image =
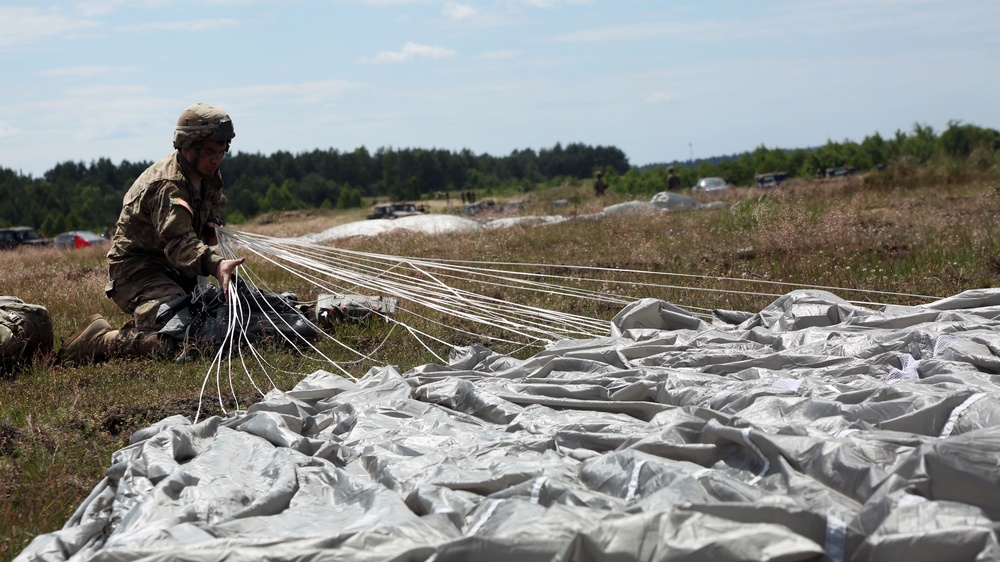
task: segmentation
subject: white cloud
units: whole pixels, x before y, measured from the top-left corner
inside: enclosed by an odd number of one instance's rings
[[[521,7],[539,9],[553,8],[562,5],[572,5],[591,4],[594,0],[503,0],[503,4],[515,7]]]
[[[68,95],[76,97],[100,97],[105,98],[113,96],[127,96],[148,94],[151,88],[141,85],[98,84],[96,85],[74,88],[67,92]]]
[[[0,121],[0,138],[12,137],[18,134],[19,130],[15,128],[8,123],[4,121]]]
[[[770,32],[764,27],[735,22],[700,20],[701,21],[682,21],[666,23],[644,23],[612,25],[575,31],[558,35],[553,38],[556,42],[593,42],[638,41],[661,37],[682,37],[689,40],[698,39],[709,41],[729,41],[734,39],[765,35]]]
[[[400,62],[420,58],[425,58],[438,59],[451,57],[457,54],[453,50],[438,46],[423,45],[411,42],[406,42],[400,51],[382,51],[375,55],[371,61],[375,63],[389,63]]]
[[[132,6],[139,4],[148,7],[159,7],[167,4],[168,0],[146,0],[142,2],[138,2],[135,0],[88,0],[74,3],[75,8],[84,16],[96,16],[111,13],[120,6]]]
[[[30,7],[0,7],[0,48],[33,41],[48,37],[61,35],[78,30],[98,26],[97,22],[68,15],[61,12],[57,9],[41,9]]]
[[[127,31],[141,31],[152,30],[175,31],[206,31],[234,27],[238,27],[240,24],[238,20],[227,18],[218,18],[214,19],[206,19],[166,22],[160,22],[150,23],[127,27]]]
[[[246,5],[269,4],[273,3],[279,5],[283,2],[275,2],[275,0],[201,0],[208,4],[221,5]],[[301,4],[301,0],[284,0],[284,3],[290,3]],[[168,0],[157,0],[165,3]]]
[[[479,55],[479,58],[487,60],[507,60],[516,58],[522,55],[522,52],[518,50],[502,50],[500,51],[495,51],[485,52]]]
[[[564,33],[553,37],[556,42],[583,43],[637,41],[666,37],[695,41],[718,43],[779,37],[830,35],[846,33],[876,33],[880,30],[905,30],[909,35],[972,34],[992,33],[998,12],[994,3],[969,1],[943,3],[926,0],[884,0],[878,3],[867,0],[828,0],[805,3],[788,0],[780,3],[759,15],[728,20],[724,16],[701,19],[679,19],[610,25]],[[547,7],[558,0],[506,0],[534,7]]]
[[[78,2],[74,5],[78,11],[85,16],[92,16],[105,14],[111,12],[118,6],[124,3],[125,0],[91,0],[84,2]]]
[[[447,18],[458,21],[468,20],[474,18],[478,12],[477,8],[466,4],[452,3],[446,3],[442,9],[442,14]]]
[[[116,73],[126,73],[133,72],[137,69],[130,67],[117,67],[97,65],[87,65],[83,66],[48,69],[38,72],[39,76],[52,77],[85,77]]]
[[[593,0],[502,0],[498,4],[511,8],[545,9],[554,8],[561,6],[572,6],[582,4],[594,4]]]
[[[429,3],[430,0],[363,0],[363,4],[375,6],[392,6],[414,4],[424,4]]]
[[[281,104],[308,105],[332,102],[340,95],[348,91],[364,88],[364,84],[342,80],[328,80],[302,83],[264,84],[229,88],[222,88],[192,93],[191,97],[210,103],[227,104],[229,100],[240,105],[268,105]]]

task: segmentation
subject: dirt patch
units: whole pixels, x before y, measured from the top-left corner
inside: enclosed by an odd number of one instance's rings
[[[221,408],[217,397],[208,397],[201,403],[200,417],[198,413],[199,401],[197,397],[185,397],[172,400],[153,406],[118,406],[107,412],[100,421],[100,429],[114,436],[127,435],[174,415],[182,415],[193,421],[197,416],[201,419],[218,415],[225,415],[224,411],[231,412],[238,408],[246,408],[260,400],[260,396],[252,391],[245,391],[235,398],[231,395],[224,397]]]

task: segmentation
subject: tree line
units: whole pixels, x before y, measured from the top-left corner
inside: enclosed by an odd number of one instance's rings
[[[691,187],[702,177],[722,177],[729,183],[740,186],[753,186],[756,175],[783,172],[795,177],[806,178],[824,174],[827,169],[844,168],[862,172],[898,165],[913,168],[939,162],[962,160],[983,168],[999,165],[997,152],[1000,148],[1000,134],[997,130],[951,120],[944,131],[938,133],[929,125],[917,123],[909,133],[897,130],[891,138],[884,138],[878,133],[865,137],[860,143],[847,140],[842,142],[828,141],[824,146],[792,150],[760,146],[750,152],[694,162],[679,162],[632,168],[624,176],[611,171],[606,174],[611,191],[630,194],[649,194],[663,191],[666,184],[668,166],[673,166],[684,187]]]
[[[611,191],[638,196],[665,190],[668,164],[632,167],[623,151],[615,147],[573,143],[540,150],[516,150],[506,156],[477,155],[467,149],[457,152],[439,149],[381,148],[372,153],[363,146],[347,153],[332,149],[292,154],[283,150],[267,155],[238,152],[226,158],[222,166],[227,188],[227,221],[237,223],[267,212],[315,208],[357,208],[378,197],[398,201],[417,201],[473,190],[483,195],[532,192],[540,186],[563,183],[578,185],[580,179],[592,177],[596,171],[603,171]],[[756,174],[778,172],[808,178],[828,168],[845,167],[865,171],[895,164],[922,165],[945,159],[965,159],[986,166],[996,165],[1000,141],[1000,131],[952,120],[941,134],[926,125],[916,124],[910,132],[897,131],[890,139],[875,133],[860,141],[827,142],[824,146],[791,150],[761,146],[746,153],[695,162],[672,163],[684,187],[691,187],[700,177],[722,177],[734,185],[752,185]],[[0,226],[28,225],[48,236],[75,229],[101,230],[115,224],[125,192],[151,162],[113,162],[103,157],[88,164],[72,161],[60,163],[36,179],[0,166]]]

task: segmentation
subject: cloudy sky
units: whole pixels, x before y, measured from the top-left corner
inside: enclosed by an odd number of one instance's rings
[[[742,152],[759,146],[795,148],[910,130],[918,121],[941,131],[951,119],[1000,129],[1000,3],[995,0],[299,0],[98,0],[67,2],[4,0],[0,11],[0,166],[37,176],[64,160],[152,161],[169,152],[173,125],[181,110],[195,101],[218,105],[230,112],[236,127],[235,151],[264,153],[334,148],[346,152],[359,147],[438,148],[504,155],[516,149],[552,147],[556,142],[618,146],[637,165]]]

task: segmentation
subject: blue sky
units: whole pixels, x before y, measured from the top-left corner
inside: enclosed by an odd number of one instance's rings
[[[319,149],[438,148],[504,155],[514,150],[577,142],[620,147],[635,165],[742,152],[760,146],[794,148],[909,130],[919,121],[942,131],[950,119],[1000,129],[1000,3],[995,0],[800,0],[746,1],[532,0],[450,1],[426,0],[101,0],[62,2],[4,0],[0,14],[0,166],[38,176],[59,162],[110,158],[113,162],[155,160],[169,152],[173,125],[182,108],[199,101],[218,105],[230,112],[236,128],[235,151],[265,153]]]

